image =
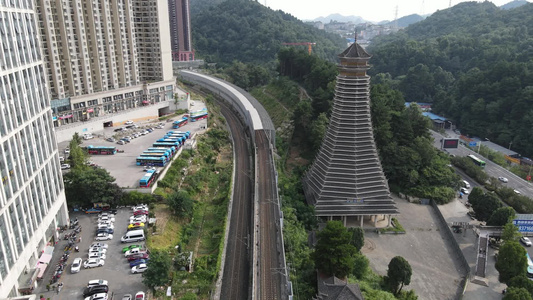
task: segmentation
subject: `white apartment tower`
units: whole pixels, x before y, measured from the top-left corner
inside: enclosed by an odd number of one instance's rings
[[[174,83],[172,66],[167,2],[163,0],[105,0],[97,1],[75,0],[36,0],[45,63],[51,88],[53,117],[55,126],[101,116],[136,107],[172,99]]]
[[[68,216],[56,141],[53,130],[49,91],[39,38],[35,9],[31,0],[0,0],[0,171],[2,178],[0,197],[0,298],[19,295],[35,285],[35,279],[43,266],[40,262],[44,252],[51,249],[58,237],[57,227],[67,224]]]

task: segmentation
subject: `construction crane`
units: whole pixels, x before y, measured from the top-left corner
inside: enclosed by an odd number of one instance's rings
[[[299,42],[297,43],[282,43],[282,45],[296,46],[297,45],[307,45],[308,47],[308,52],[310,56],[312,52],[312,46],[317,44],[315,43],[317,42]]]

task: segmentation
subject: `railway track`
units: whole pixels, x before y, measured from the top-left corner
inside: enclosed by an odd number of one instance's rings
[[[278,206],[273,163],[269,145],[271,145],[264,131],[255,131],[257,167],[256,174],[259,181],[257,188],[257,196],[259,200],[259,226],[260,230],[259,239],[259,281],[258,285],[259,291],[257,294],[261,300],[273,300],[282,299],[281,286],[282,272],[278,248],[278,240],[277,240],[279,224]]]
[[[218,102],[221,108],[221,112],[226,120],[232,135],[233,141],[235,164],[235,177],[233,195],[233,201],[231,213],[231,218],[221,289],[220,299],[249,299],[249,291],[251,282],[250,275],[250,259],[249,255],[250,235],[250,230],[252,226],[252,187],[251,172],[250,151],[247,142],[246,132],[242,124],[234,113],[223,102]]]

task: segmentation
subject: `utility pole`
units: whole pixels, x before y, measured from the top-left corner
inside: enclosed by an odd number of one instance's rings
[[[511,149],[512,141],[511,141],[509,145],[509,149],[508,147],[509,151]]]

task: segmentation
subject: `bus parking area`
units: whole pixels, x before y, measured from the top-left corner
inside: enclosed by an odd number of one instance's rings
[[[89,139],[83,139],[81,147],[86,147],[90,154],[88,159],[90,164],[105,169],[116,179],[115,183],[123,189],[143,189],[149,186],[140,187],[140,181],[146,174],[149,169],[154,169],[156,174],[160,173],[171,164],[172,160],[164,165],[152,161],[146,162],[146,166],[137,166],[137,158],[142,157],[154,157],[164,161],[170,151],[169,146],[154,146],[159,140],[165,138],[161,143],[174,143],[178,140],[178,145],[184,143],[184,140],[194,139],[197,134],[203,132],[207,127],[207,110],[204,114],[191,123],[191,118],[195,118],[194,111],[187,115],[181,115],[162,121],[156,120],[132,123],[118,127],[108,127],[98,131],[92,132]],[[60,156],[68,157],[68,142],[59,143]],[[183,145],[175,147],[171,160],[175,159],[181,152]],[[205,108],[204,103],[196,100],[196,110],[201,111]],[[176,134],[176,132],[190,132],[188,138],[179,139],[182,134]],[[181,127],[173,129],[173,123],[181,121]],[[117,151],[103,149],[99,147],[115,147]],[[129,139],[129,142],[118,142],[122,139]],[[189,122],[183,122],[185,116]],[[175,134],[168,135],[171,130]],[[165,147],[169,150],[165,151]]]

